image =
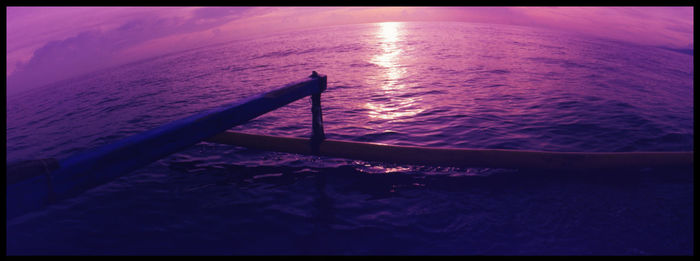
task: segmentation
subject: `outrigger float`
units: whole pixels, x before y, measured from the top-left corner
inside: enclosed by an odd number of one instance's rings
[[[145,132],[128,137],[111,144],[71,156],[63,160],[51,159],[31,160],[8,164],[7,171],[7,219],[32,211],[40,209],[55,202],[74,196],[169,155],[183,150],[201,141],[241,146],[253,149],[404,164],[464,167],[478,167],[524,169],[551,169],[566,170],[693,166],[693,151],[685,152],[554,152],[498,149],[469,149],[399,146],[376,143],[345,141],[326,139],[323,128],[321,104],[321,93],[327,89],[327,76],[319,74],[314,71],[311,76],[288,84],[280,88],[184,118]],[[282,137],[241,133],[227,130],[235,126],[243,124],[259,116],[311,95],[312,133],[311,138]]]

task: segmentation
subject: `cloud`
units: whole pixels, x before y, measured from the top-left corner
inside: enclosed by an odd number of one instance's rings
[[[566,7],[556,8],[534,7],[513,8],[516,12],[526,16],[533,26],[562,30],[598,37],[623,41],[646,45],[664,46],[676,48],[688,45],[693,42],[693,22],[692,7]]]
[[[218,7],[205,7],[199,8],[194,10],[194,19],[209,19],[226,18],[224,17],[233,18],[239,18],[244,15],[253,9],[250,7],[226,8]]]
[[[64,79],[84,70],[84,68],[98,68],[108,65],[103,63],[104,59],[109,59],[110,55],[113,51],[114,47],[105,44],[113,44],[109,41],[109,37],[103,37],[101,32],[94,31],[88,31],[62,41],[56,41],[50,42],[34,52],[33,57],[26,63],[19,63],[16,72],[7,79],[8,87],[8,93],[10,93],[19,87],[32,87],[46,84],[57,80]]]
[[[87,72],[105,68],[129,61],[123,57],[123,52],[145,43],[158,39],[201,32],[214,28],[241,17],[250,8],[203,8],[194,10],[188,15],[163,15],[156,12],[142,13],[138,16],[128,16],[126,20],[119,16],[112,20],[102,22],[114,24],[119,21],[118,25],[113,25],[105,30],[96,26],[84,28],[73,36],[50,41],[39,47],[26,59],[27,48],[23,49],[18,45],[12,50],[8,47],[8,67],[14,67],[13,71],[8,71],[8,93],[13,93],[21,89],[27,89],[70,78]],[[167,52],[173,51],[173,49],[154,49],[148,54],[153,56]],[[130,57],[132,60],[146,58],[142,57]],[[8,43],[15,40],[8,37]],[[183,48],[194,46],[183,46]]]

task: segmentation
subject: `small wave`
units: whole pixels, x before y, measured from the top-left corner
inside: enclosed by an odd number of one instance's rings
[[[589,66],[588,66],[574,62],[568,60],[564,60],[562,64],[563,67],[566,68],[589,68]]]
[[[148,122],[152,117],[149,115],[140,115],[127,121],[128,124],[136,124]]]
[[[527,57],[524,59],[534,61],[539,63],[548,64],[559,64],[563,62],[563,60],[554,58],[540,57]]]
[[[585,106],[587,106],[587,104],[577,101],[563,101],[555,104],[555,108],[558,109],[565,109],[578,108],[582,108]]]
[[[255,57],[251,58],[253,59],[272,58],[280,58],[295,54],[297,52],[294,50],[286,50],[284,51],[277,51],[271,52]]]
[[[595,96],[584,96],[583,99],[590,102],[594,102],[603,100],[602,98]]]
[[[428,91],[417,93],[417,96],[432,95],[446,94],[447,92],[443,90],[432,90]]]
[[[248,69],[250,68],[245,67],[229,66],[225,67],[220,70],[232,72],[243,71]]]
[[[142,102],[136,101],[131,101],[131,102],[113,105],[114,106],[108,106],[104,108],[99,111],[101,113],[107,113],[117,111],[119,111],[125,108],[131,108],[138,105],[142,104]]]
[[[686,145],[687,144],[692,144],[693,138],[693,136],[688,134],[672,133],[668,133],[659,138],[660,143],[669,143],[682,144]]]
[[[348,66],[354,68],[360,68],[375,67],[379,67],[379,66],[373,63],[368,62],[364,62],[362,63],[352,63]]]
[[[425,110],[415,115],[415,117],[423,117],[430,116],[434,115],[451,111],[452,108],[444,106],[441,107],[433,108],[432,108]],[[453,116],[448,116],[451,118],[457,118],[459,117]]]
[[[617,101],[615,102],[611,102],[610,106],[615,107],[619,109],[631,109],[635,108],[635,107],[625,102]]]
[[[120,99],[119,97],[114,97],[109,96],[105,97],[96,104],[94,105],[96,106],[100,106],[105,104],[108,103],[116,101]]]
[[[304,50],[299,51],[295,53],[295,54],[299,55],[308,53],[312,53],[323,52],[329,49],[325,47],[315,47],[317,48],[312,48]],[[341,48],[335,51],[341,51],[341,52],[346,49]]]
[[[501,74],[507,74],[512,73],[508,70],[502,70],[498,69],[500,70],[494,70],[484,71],[484,73],[488,73]]]
[[[407,137],[406,136],[405,134],[394,131],[383,131],[385,132],[367,134],[356,137],[354,140],[358,141],[373,142],[385,141],[399,138],[403,137]]]

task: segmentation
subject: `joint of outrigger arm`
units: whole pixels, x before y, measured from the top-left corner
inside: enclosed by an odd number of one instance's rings
[[[326,79],[322,79],[319,83],[319,92],[311,95],[311,100],[312,104],[311,108],[312,114],[312,135],[310,141],[310,146],[312,154],[319,154],[320,145],[325,139],[325,135],[323,125],[321,103],[320,97],[322,92],[326,89]],[[320,77],[316,71],[312,72],[311,78],[316,78]]]

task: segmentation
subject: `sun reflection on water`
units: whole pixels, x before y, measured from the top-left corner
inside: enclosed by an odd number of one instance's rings
[[[399,22],[378,23],[377,41],[381,49],[380,53],[372,57],[370,62],[382,68],[378,71],[383,75],[379,75],[381,90],[384,92],[379,94],[389,99],[382,99],[382,102],[367,102],[364,107],[369,109],[369,116],[374,119],[395,120],[400,118],[413,116],[423,111],[423,109],[416,108],[418,100],[416,97],[406,97],[405,85],[400,81],[406,74],[405,66],[401,64],[401,57],[406,54],[402,48],[402,41],[405,33],[401,30],[403,24]]]

